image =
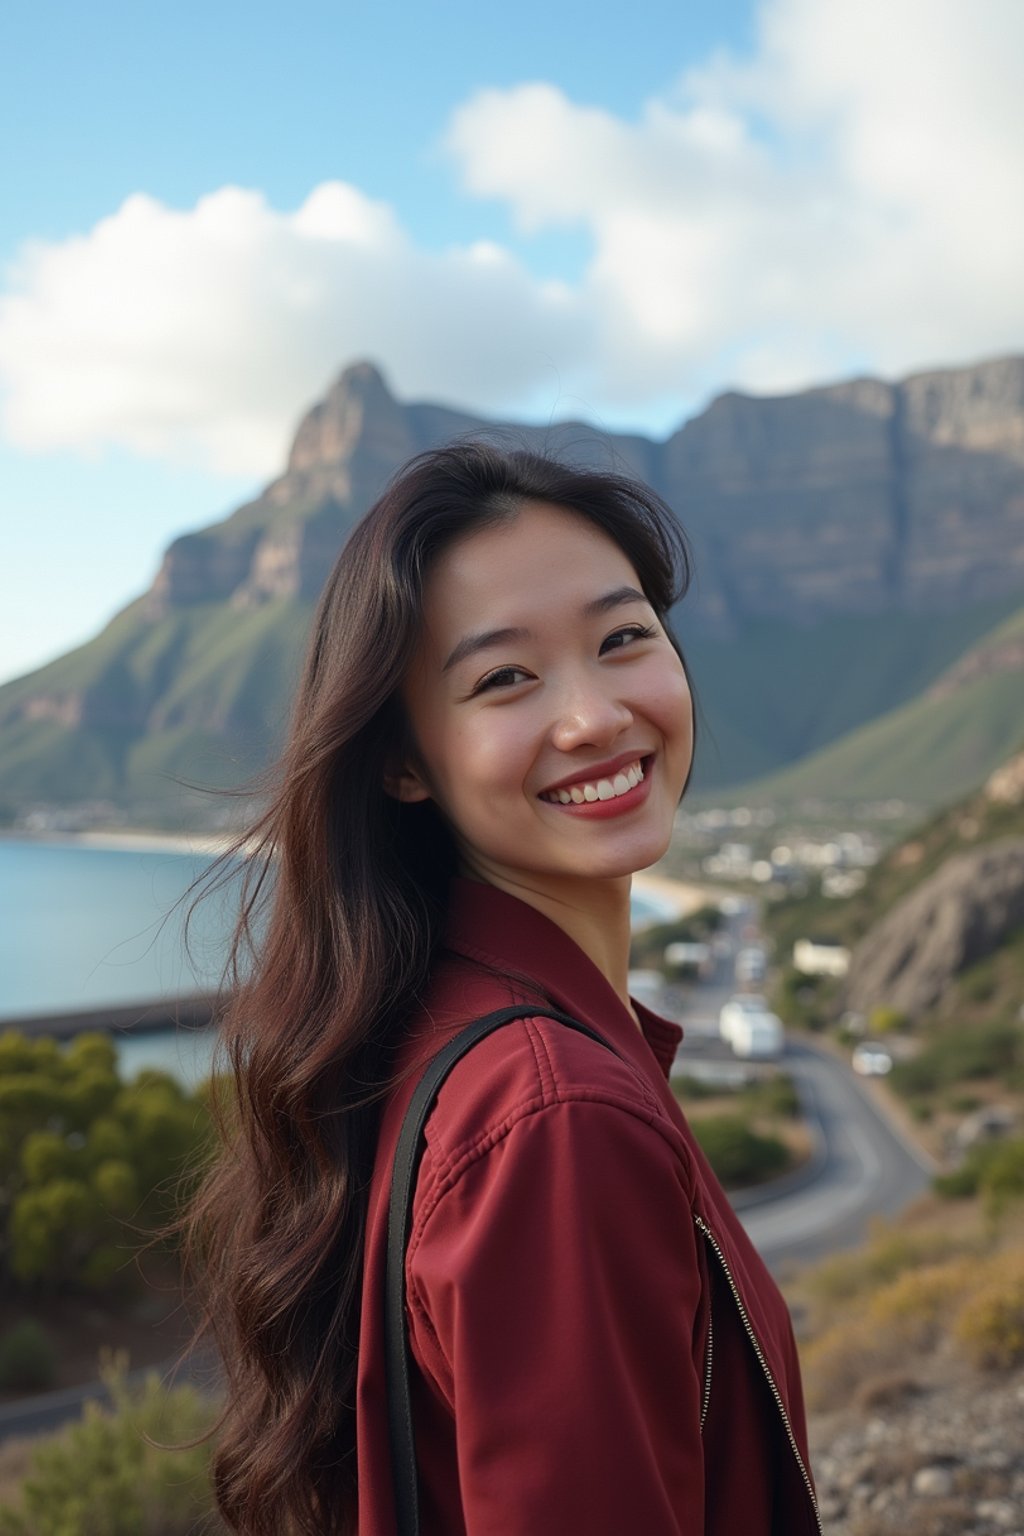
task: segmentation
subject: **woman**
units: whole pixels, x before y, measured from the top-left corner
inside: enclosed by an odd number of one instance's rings
[[[692,765],[695,713],[684,661],[666,622],[691,573],[684,539],[667,508],[641,484],[472,441],[421,455],[397,476],[342,550],[320,602],[275,792],[257,830],[264,874],[275,859],[264,937],[251,938],[265,882],[257,878],[235,943],[234,981],[247,935],[255,950],[223,1026],[237,1091],[221,1157],[190,1213],[191,1255],[227,1375],[227,1402],[213,1468],[221,1514],[242,1533],[340,1532],[387,1536],[395,1530],[383,1353],[383,1281],[389,1183],[399,1127],[427,1061],[471,1020],[514,1002],[538,1009],[482,1038],[446,1078],[430,1116],[415,1187],[405,1275],[422,1535],[761,1536],[819,1531],[793,1334],[785,1305],[700,1152],[667,1082],[682,1029],[629,998],[630,876],[664,854]],[[552,1006],[598,1032],[610,1049],[544,1014]]]

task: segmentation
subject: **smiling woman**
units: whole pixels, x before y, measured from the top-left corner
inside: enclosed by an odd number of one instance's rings
[[[436,562],[424,582],[422,638],[399,691],[410,733],[407,759],[387,787],[403,801],[432,801],[453,833],[459,873],[516,894],[554,917],[587,949],[583,934],[592,925],[595,879],[608,883],[600,900],[603,913],[616,909],[616,949],[628,919],[629,877],[664,854],[693,758],[692,700],[682,659],[622,548],[585,514],[542,500],[529,500],[499,522],[462,533]],[[612,980],[626,1002],[624,972]]]
[[[668,614],[690,581],[687,542],[669,510],[648,488],[628,479],[470,441],[423,455],[404,468],[352,534],[323,593],[270,807],[231,851],[251,861],[222,1033],[235,1091],[221,1116],[223,1148],[186,1218],[187,1259],[227,1373],[226,1401],[213,1465],[220,1513],[240,1533],[468,1536],[494,1532],[746,1536],[817,1531],[795,1344],[786,1308],[694,1140],[667,1079],[683,1030],[628,993],[631,877],[665,853],[694,759],[694,693]],[[255,918],[271,861],[270,913],[257,944]],[[391,1201],[403,1173],[409,1205]]]

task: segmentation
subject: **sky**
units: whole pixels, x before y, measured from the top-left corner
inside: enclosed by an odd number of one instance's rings
[[[175,8],[8,0],[0,17],[0,683],[86,641],[151,582],[170,538],[223,517],[281,470],[296,423],[350,361],[374,359],[400,399],[429,399],[521,421],[578,417],[663,437],[727,387],[774,394],[867,372],[887,377],[1024,350],[1024,6],[1017,0],[653,0],[643,6],[528,0],[499,11],[473,3],[180,3]]]

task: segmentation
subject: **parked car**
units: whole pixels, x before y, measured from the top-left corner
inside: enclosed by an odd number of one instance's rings
[[[714,965],[711,950],[707,943],[676,941],[667,945],[664,952],[664,962],[674,970],[704,979],[713,973]]]
[[[781,1020],[766,1007],[763,997],[752,994],[736,994],[720,1010],[719,1025],[721,1037],[730,1044],[735,1055],[747,1058],[771,1059],[777,1057],[783,1049],[784,1032]]]
[[[883,1046],[870,1042],[862,1042],[855,1047],[852,1054],[852,1064],[854,1071],[863,1076],[886,1075],[892,1070],[893,1058],[889,1051]]]

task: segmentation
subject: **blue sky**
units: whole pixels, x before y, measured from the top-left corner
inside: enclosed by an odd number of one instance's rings
[[[521,4],[504,14],[476,5],[129,6],[13,3],[0,16],[0,493],[7,557],[0,572],[0,681],[82,642],[150,581],[169,537],[223,515],[277,471],[293,424],[348,360],[374,355],[400,394],[533,418],[578,413],[663,434],[721,387],[782,390],[861,371],[896,373],[1022,347],[1024,226],[1016,211],[1024,152],[1015,68],[1024,10],[1011,0],[764,0],[760,3]]]

